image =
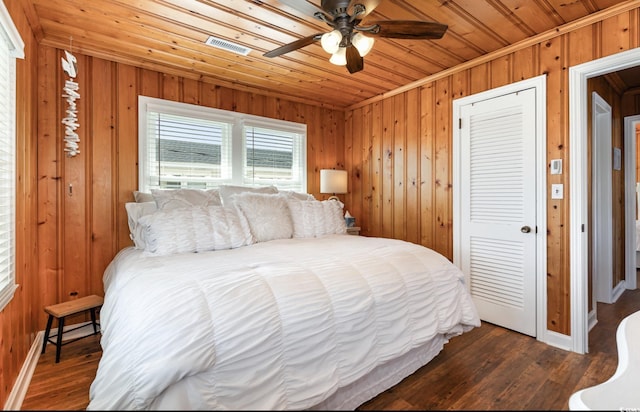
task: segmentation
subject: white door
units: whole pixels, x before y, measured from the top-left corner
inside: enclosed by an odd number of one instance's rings
[[[467,276],[472,297],[482,320],[532,336],[536,336],[536,93],[532,88],[462,106],[460,112],[460,198],[461,227],[460,232],[460,267]]]
[[[593,119],[593,139],[592,143],[593,163],[592,182],[593,212],[592,273],[595,292],[592,300],[593,312],[598,308],[596,302],[612,303],[613,263],[612,188],[612,134],[611,129],[612,121],[611,106],[594,91],[592,95],[593,101],[592,109]]]

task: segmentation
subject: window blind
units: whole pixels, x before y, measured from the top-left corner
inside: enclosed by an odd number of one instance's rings
[[[15,158],[16,154],[15,143],[15,57],[24,57],[23,50],[24,45],[3,2],[0,6],[0,311],[4,308],[12,298],[17,287],[15,283],[15,190]]]
[[[302,139],[299,134],[286,131],[265,128],[261,127],[244,126],[245,151],[244,172],[244,184],[259,185],[272,184],[284,189],[300,190],[300,180],[303,173],[303,157],[302,148],[299,143]]]
[[[306,125],[291,122],[148,97],[140,95],[139,100],[139,190],[147,191],[153,188],[177,188],[181,187],[214,188],[222,184],[247,185],[254,186],[273,185],[281,189],[306,192]]]
[[[231,177],[231,148],[229,143],[231,124],[192,117],[155,112],[149,112],[147,117],[148,149],[148,179],[150,187],[165,188],[193,187],[208,188],[214,187],[225,181],[229,181]]]
[[[14,171],[14,142],[12,136],[12,122],[10,118],[12,102],[10,88],[11,67],[6,36],[2,36],[2,43],[0,49],[0,288],[5,286],[11,281],[13,254],[12,246],[14,205],[13,207],[14,185],[13,179]]]

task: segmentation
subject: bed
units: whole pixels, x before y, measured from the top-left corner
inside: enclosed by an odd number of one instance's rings
[[[128,209],[129,215],[143,226],[142,232],[131,223],[132,235],[146,244],[121,249],[104,273],[105,301],[100,313],[103,353],[90,393],[89,410],[138,409],[210,409],[256,410],[279,409],[353,409],[396,384],[435,357],[450,339],[481,324],[460,272],[447,258],[428,248],[400,240],[347,235],[340,202],[298,198],[289,195],[243,192],[233,196],[234,204],[202,204],[163,210],[158,202],[155,210],[137,215]]]

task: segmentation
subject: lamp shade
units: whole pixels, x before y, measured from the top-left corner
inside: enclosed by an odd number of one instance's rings
[[[320,172],[320,192],[325,193],[342,194],[347,193],[347,170],[322,169]]]
[[[369,37],[364,36],[362,33],[358,32],[353,35],[352,43],[356,48],[362,58],[367,55],[372,48],[374,43],[374,39]]]
[[[338,51],[337,51],[331,55],[329,62],[335,65],[342,66],[343,66],[347,64],[346,55],[346,48],[344,47],[339,47]]]
[[[326,33],[321,36],[321,45],[324,50],[329,54],[333,54],[338,51],[340,43],[342,40],[342,33],[337,30],[333,30],[333,31]]]

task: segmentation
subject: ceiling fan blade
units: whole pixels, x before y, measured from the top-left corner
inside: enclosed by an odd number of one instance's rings
[[[440,39],[445,33],[448,27],[447,25],[435,22],[431,22],[404,20],[392,20],[390,21],[382,21],[367,23],[368,27],[362,30],[368,34],[380,37],[411,39]],[[373,27],[370,31],[368,28]],[[360,30],[357,26],[356,30]]]
[[[364,65],[364,61],[355,46],[349,45],[346,49],[346,58],[347,64],[346,64],[348,71],[352,74],[362,70]]]
[[[315,41],[320,39],[323,33],[321,33],[306,37],[284,45],[263,54],[263,56],[268,57],[276,57],[289,52],[302,48],[311,44]]]
[[[354,6],[359,3],[365,7],[365,11],[356,17],[358,20],[362,20],[366,16],[369,14],[380,4],[381,0],[351,0],[351,1],[347,9],[349,14],[352,15],[354,14]]]

